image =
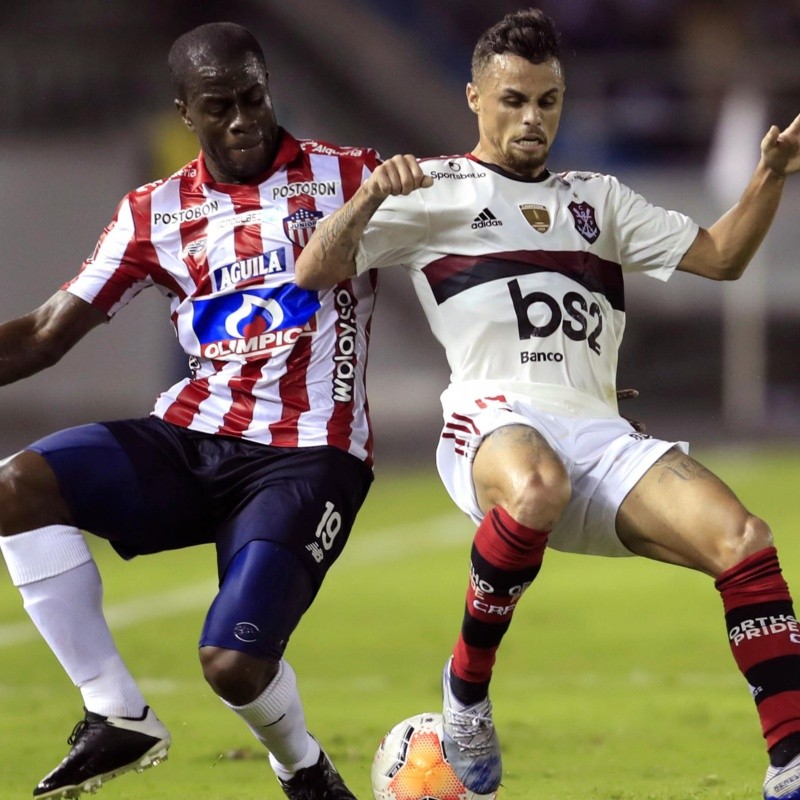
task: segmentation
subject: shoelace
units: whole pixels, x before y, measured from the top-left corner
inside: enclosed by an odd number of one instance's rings
[[[476,755],[485,755],[493,751],[494,726],[491,716],[491,706],[487,701],[474,708],[461,712],[451,709],[447,709],[446,716],[450,735],[458,747],[462,751],[468,750]]]
[[[70,745],[74,745],[88,727],[90,722],[86,719],[81,719],[74,727],[66,742]]]

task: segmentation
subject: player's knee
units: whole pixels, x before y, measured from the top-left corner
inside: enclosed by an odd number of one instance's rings
[[[539,530],[551,530],[559,520],[571,498],[571,485],[567,471],[559,461],[548,461],[513,484],[513,495],[509,498],[506,509],[512,517],[524,525]]]
[[[253,701],[263,692],[278,672],[278,662],[254,657],[242,652],[210,646],[200,647],[199,655],[204,677],[216,694],[232,705],[241,706]]]
[[[0,462],[0,535],[8,535],[16,532],[9,526],[9,519],[14,515],[19,496],[17,487],[18,477],[18,472],[13,463],[13,457]]]
[[[0,535],[8,536],[52,524],[71,524],[71,518],[59,490],[56,478],[46,461],[37,453],[22,451],[0,463]]]
[[[773,540],[770,528],[764,520],[746,512],[741,519],[734,525],[725,539],[720,554],[720,572],[729,569],[760,550],[773,546]]]

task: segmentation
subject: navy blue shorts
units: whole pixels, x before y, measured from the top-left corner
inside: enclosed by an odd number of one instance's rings
[[[335,447],[277,447],[185,429],[152,417],[91,424],[56,432],[26,448],[41,454],[53,469],[76,526],[105,539],[125,558],[206,543],[215,543],[220,580],[236,553],[252,540],[273,541],[293,553],[308,572],[316,592],[326,572],[340,554],[372,481],[372,470],[359,459]]]

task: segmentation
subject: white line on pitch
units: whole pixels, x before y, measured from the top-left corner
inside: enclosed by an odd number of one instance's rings
[[[361,565],[386,562],[413,552],[447,548],[460,542],[467,546],[470,540],[470,523],[463,516],[450,513],[410,524],[399,525],[370,532],[366,531],[356,534],[346,548],[339,567],[344,570]],[[216,593],[216,581],[209,580],[157,594],[142,595],[129,600],[106,606],[105,614],[111,628],[116,631],[147,621],[169,617],[208,606]],[[0,648],[35,640],[40,636],[30,621],[24,621],[0,625]]]

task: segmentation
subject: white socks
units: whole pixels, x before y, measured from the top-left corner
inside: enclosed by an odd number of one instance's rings
[[[46,527],[15,535],[0,538],[0,550],[3,554],[13,585],[17,587],[58,575],[92,560],[92,556],[82,534],[75,527],[60,525],[52,525]]]
[[[13,583],[20,589],[26,611],[74,684],[80,688],[86,708],[98,714],[140,718],[147,703],[118,653],[102,611],[102,580],[86,543],[78,528],[56,525],[0,539],[0,546]],[[300,769],[316,764],[320,754],[319,744],[308,732],[294,672],[288,662],[281,660],[277,674],[261,695],[242,707],[223,702],[242,718],[270,753],[270,762],[279,779],[288,780]]]
[[[78,529],[70,526],[54,525],[24,533],[0,538],[0,544],[13,584],[19,588],[26,611],[74,684],[80,688],[85,707],[97,714],[136,717],[141,716],[146,702],[116,649],[102,610],[102,581],[83,536]]]
[[[302,704],[297,690],[295,674],[289,663],[282,659],[277,674],[261,695],[244,706],[235,706],[222,701],[246,722],[258,740],[268,749],[271,766],[279,778],[287,781],[300,769],[316,764],[320,751],[319,745],[307,731]]]

